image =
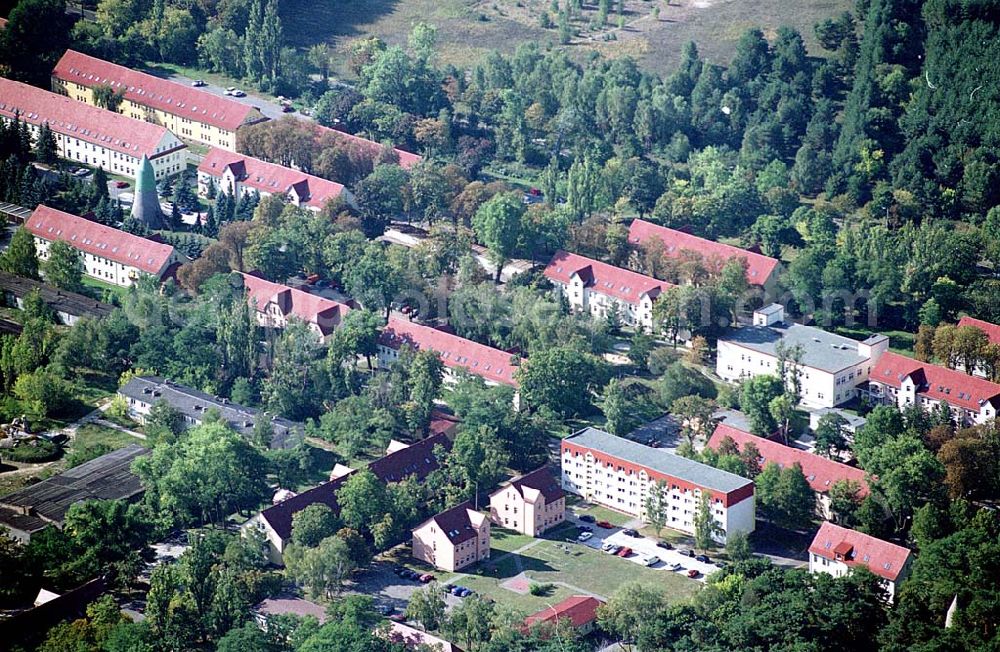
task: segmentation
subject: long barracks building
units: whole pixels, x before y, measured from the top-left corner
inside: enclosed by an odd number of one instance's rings
[[[645,506],[651,488],[659,481],[665,482],[667,505],[666,526],[689,534],[695,534],[695,515],[703,495],[709,495],[712,515],[721,530],[718,540],[724,543],[729,533],[742,532],[749,533],[755,529],[754,483],[748,479],[689,459],[664,450],[650,447],[589,427],[563,440],[561,450],[562,485],[564,490],[577,494],[588,500],[645,520],[647,516]]]
[[[94,89],[102,86],[124,94],[117,111],[129,117],[166,127],[182,138],[235,151],[237,130],[241,126],[266,120],[259,110],[250,105],[115,64],[68,49],[52,71],[52,90],[81,102],[96,106]]]
[[[18,119],[27,124],[33,139],[37,138],[43,124],[47,123],[55,137],[57,152],[60,157],[94,167],[102,167],[108,172],[135,178],[139,171],[143,156],[149,159],[158,180],[179,173],[187,164],[187,146],[166,127],[148,123],[83,103],[67,97],[12,80],[0,78],[0,119],[10,122]]]

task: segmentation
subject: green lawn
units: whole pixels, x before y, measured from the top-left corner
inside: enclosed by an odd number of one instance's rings
[[[497,527],[491,528],[491,538],[490,542],[491,552],[491,558],[495,558],[519,548],[532,542],[534,538],[514,531]]]
[[[576,515],[588,514],[592,516],[598,521],[607,521],[617,526],[621,527],[635,518],[599,505],[591,505],[579,510],[575,510]]]
[[[494,563],[481,564],[469,574],[460,573],[441,577],[441,582],[462,584],[500,603],[528,611],[538,610],[580,590],[608,597],[624,584],[637,583],[656,587],[665,591],[671,601],[683,600],[697,592],[701,584],[670,571],[649,569],[632,561],[611,556],[581,544],[571,544],[541,539],[537,544],[520,554],[520,568],[530,580],[540,584],[554,583],[554,591],[548,596],[539,597],[516,593],[502,586],[504,582],[517,574],[519,566],[513,555]]]
[[[97,291],[93,293],[97,298],[101,299],[106,291],[122,297],[128,292],[127,288],[108,283],[88,276],[83,276],[82,281],[83,285],[89,288],[93,288]]]
[[[120,449],[132,444],[138,444],[144,446],[148,446],[148,440],[137,438],[119,430],[96,424],[87,423],[78,429],[72,445],[72,449],[85,449],[100,445],[104,445],[114,449]]]

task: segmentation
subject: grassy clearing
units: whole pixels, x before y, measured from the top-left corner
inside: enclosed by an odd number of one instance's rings
[[[619,528],[635,518],[624,514],[599,505],[592,505],[576,511],[577,516],[587,514],[592,516],[598,521],[608,521]]]
[[[106,446],[113,450],[120,449],[132,444],[137,444],[148,447],[148,440],[140,439],[122,431],[97,424],[86,424],[78,428],[71,449],[80,450],[101,446]]]
[[[914,350],[916,335],[907,331],[895,330],[882,330],[870,329],[858,326],[851,328],[844,326],[834,329],[836,333],[853,339],[862,340],[874,334],[883,334],[889,337],[890,342],[889,347],[891,351],[911,357],[914,355]]]
[[[813,36],[814,23],[854,7],[850,0],[761,0],[751,3],[728,0],[682,0],[655,3],[660,9],[658,21],[651,16],[654,3],[644,0],[625,0],[624,26],[619,29],[617,12],[612,11],[605,26],[596,26],[597,3],[588,3],[572,23],[576,34],[569,45],[561,46],[550,0],[353,0],[341,3],[315,3],[304,0],[285,0],[280,7],[286,35],[292,45],[303,47],[326,41],[337,49],[336,73],[345,78],[350,76],[346,66],[349,46],[352,40],[375,36],[391,44],[404,45],[414,24],[421,21],[437,26],[437,48],[439,61],[468,67],[493,49],[511,53],[520,43],[533,42],[543,48],[562,47],[581,62],[594,50],[608,57],[633,56],[648,69],[667,74],[677,66],[684,43],[694,41],[705,58],[716,63],[727,63],[743,30],[758,26],[771,38],[780,25],[795,27],[802,35],[811,55],[823,56]],[[548,14],[554,26],[544,30],[541,26],[542,13]]]
[[[519,548],[532,542],[534,538],[514,531],[497,527],[491,528],[491,537],[490,541],[491,551],[491,558],[496,558]]]
[[[103,298],[106,292],[123,297],[127,294],[128,290],[124,287],[115,285],[98,280],[88,276],[83,276],[82,283],[85,287],[94,289],[90,293],[99,299]]]

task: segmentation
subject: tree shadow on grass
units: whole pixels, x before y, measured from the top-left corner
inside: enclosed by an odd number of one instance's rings
[[[328,0],[317,2],[313,0],[284,0],[280,5],[280,11],[286,44],[297,47],[307,47],[318,43],[335,41],[345,37],[350,38],[362,34],[361,26],[373,23],[380,17],[393,11],[400,0]]]

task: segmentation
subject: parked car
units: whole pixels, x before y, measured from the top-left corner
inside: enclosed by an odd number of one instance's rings
[[[206,82],[205,81],[200,79],[196,79],[191,82],[191,86],[194,87],[202,87],[206,86]]]
[[[608,546],[602,549],[609,554],[616,555],[622,550],[623,547],[612,544],[609,545],[607,544],[605,545]]]
[[[582,532],[593,532],[593,528],[590,526],[584,525],[580,525],[582,526],[578,526],[579,531]]]
[[[128,188],[129,186],[128,182],[120,180],[115,182],[115,186],[120,189],[124,188]]]
[[[692,569],[688,570],[687,575],[690,578],[697,578],[700,574],[701,573],[697,570],[696,569]]]
[[[659,557],[654,555],[650,557],[645,560],[645,564],[647,567],[651,567],[655,565],[661,561]]]
[[[628,547],[622,547],[615,555],[625,558],[631,556],[633,553],[632,549]]]
[[[660,541],[656,543],[656,546],[666,550],[670,550],[673,549],[673,545],[668,542],[664,541]]]
[[[246,93],[241,90],[237,89],[230,94],[234,97],[245,97]]]
[[[695,559],[700,562],[705,563],[711,563],[711,562],[710,558],[706,555],[702,554],[696,556]]]
[[[595,523],[597,519],[593,516],[588,514],[584,514],[579,516],[579,520],[584,522],[591,523]]]
[[[578,541],[583,542],[588,540],[593,537],[592,532],[584,531],[579,534],[577,538]]]
[[[405,575],[408,579],[415,580],[419,580],[420,574],[413,570],[407,569]]]
[[[376,610],[379,614],[383,616],[387,616],[391,615],[394,611],[393,607],[389,605],[376,605]]]
[[[696,554],[693,550],[685,549],[678,549],[678,552],[682,555],[694,558]]]
[[[436,579],[435,576],[429,573],[425,573],[418,578],[421,583],[428,583]]]
[[[461,593],[459,597],[465,598],[473,594],[473,590],[466,588],[463,587]]]
[[[597,521],[596,524],[599,527],[605,529],[612,529],[615,527],[610,522],[604,521]]]
[[[685,570],[683,566],[681,564],[677,563],[672,564],[667,567],[672,571],[678,572],[679,571],[683,571]]]
[[[729,565],[724,562],[720,561],[716,562],[715,561],[715,565],[720,569],[724,569]]]
[[[455,587],[455,585],[449,583],[447,584],[446,584],[442,587],[445,592],[451,592]]]
[[[622,531],[624,535],[635,538],[639,538],[641,536],[636,530],[632,529],[626,529]]]

